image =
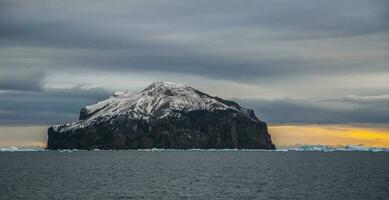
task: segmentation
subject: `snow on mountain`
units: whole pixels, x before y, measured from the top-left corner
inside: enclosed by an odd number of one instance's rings
[[[80,117],[80,121],[61,127],[61,131],[73,128],[85,127],[92,123],[108,120],[115,116],[121,115],[125,115],[133,119],[143,119],[147,120],[151,117],[160,119],[172,115],[179,115],[179,112],[188,112],[196,110],[205,110],[209,111],[230,109],[250,116],[250,118],[255,119],[256,118],[252,110],[240,107],[238,104],[205,94],[191,87],[171,82],[158,81],[153,83],[145,89],[139,93],[134,93],[127,91],[114,93],[109,98],[92,105],[86,106],[81,110]],[[59,125],[53,128],[58,129]]]

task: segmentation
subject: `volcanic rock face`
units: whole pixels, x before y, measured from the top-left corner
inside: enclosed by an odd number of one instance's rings
[[[252,110],[241,107],[237,103],[208,95],[190,87],[179,84],[159,81],[152,84],[138,94],[127,92],[116,92],[109,98],[93,105],[87,106],[81,109],[79,121],[69,124],[52,126],[48,130],[48,149],[139,149],[158,148],[183,149],[198,148],[207,149],[211,148],[222,149],[228,148],[251,149],[275,149],[267,130],[267,125],[256,117]]]

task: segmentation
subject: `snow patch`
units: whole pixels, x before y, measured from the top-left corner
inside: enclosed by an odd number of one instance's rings
[[[159,81],[152,84],[142,91],[136,94],[129,91],[120,92],[116,92],[108,98],[95,104],[83,107],[88,117],[87,119],[62,126],[55,126],[53,127],[55,131],[62,132],[73,129],[83,128],[96,123],[107,121],[116,116],[123,115],[128,115],[129,118],[136,119],[142,119],[147,120],[151,117],[161,119],[172,115],[176,115],[177,111],[184,112],[188,112],[198,110],[206,110],[210,111],[219,110],[225,110],[230,109],[247,115],[247,110],[243,108],[238,108],[232,105],[228,105],[220,101],[216,98],[202,93],[191,87],[181,84]]]

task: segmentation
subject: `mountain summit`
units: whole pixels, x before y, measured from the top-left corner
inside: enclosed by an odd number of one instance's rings
[[[68,124],[52,126],[48,131],[48,149],[126,149],[159,148],[185,149],[192,148],[242,148],[275,149],[267,130],[266,123],[259,120],[251,109],[243,108],[234,102],[211,96],[188,86],[170,82],[159,81],[153,83],[141,92],[135,93],[127,91],[114,93],[108,98],[95,104],[81,108],[79,121]]]
[[[135,119],[143,118],[142,119],[156,118],[160,119],[173,114],[180,114],[180,112],[187,112],[197,110],[206,110],[210,111],[217,110],[225,110],[230,109],[238,111],[245,111],[238,104],[220,99],[216,97],[212,97],[193,88],[181,84],[159,81],[153,83],[138,94],[132,93],[127,91],[123,92],[116,92],[109,98],[93,105],[84,107],[81,111],[79,120],[88,119],[87,121],[92,121],[98,118],[110,118],[115,115],[126,114]]]

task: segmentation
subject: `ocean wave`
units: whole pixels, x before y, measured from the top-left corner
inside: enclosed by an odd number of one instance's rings
[[[255,151],[278,152],[282,152],[305,151],[329,152],[350,151],[373,152],[389,152],[389,148],[371,147],[358,146],[352,145],[341,146],[333,147],[335,146],[317,145],[299,145],[301,146],[284,147],[280,147],[274,150],[258,149],[161,149],[157,148],[147,149],[140,149],[118,150],[104,150],[96,149],[90,150],[95,152],[98,151],[137,151],[150,152],[173,151]],[[57,151],[63,153],[69,153],[77,151],[88,151],[86,150],[70,149],[52,150],[48,150],[43,147],[32,146],[28,147],[19,147],[12,146],[8,147],[0,147],[0,152],[26,152],[49,151]]]
[[[258,149],[160,149],[156,148],[148,149],[137,149],[136,151],[156,152],[159,151],[256,151],[277,152],[301,151],[317,151],[324,152],[345,151],[353,151],[374,152],[389,152],[389,148],[370,147],[356,146],[351,145],[335,147],[331,146],[319,145],[300,145],[302,146],[286,147],[281,147],[274,150]]]

